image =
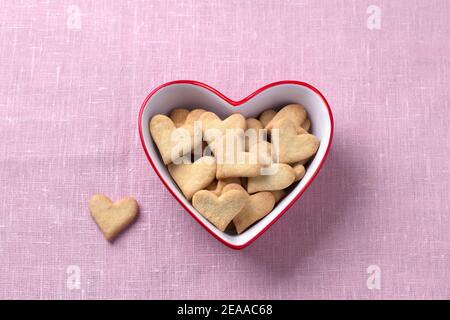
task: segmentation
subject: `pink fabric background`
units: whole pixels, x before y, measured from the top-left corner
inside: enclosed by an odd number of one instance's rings
[[[321,0],[267,1],[20,1],[2,1],[0,11],[0,298],[50,299],[145,298],[450,298],[450,168],[449,164],[450,1]],[[267,232],[243,252],[230,250],[205,232],[170,196],[148,164],[139,142],[137,127],[138,110],[146,94],[158,84],[177,79],[194,79],[208,83],[236,100],[272,81],[287,79],[306,80],[319,88],[329,100],[335,115],[335,137],[329,159],[308,192]],[[115,198],[128,194],[136,197],[142,209],[138,222],[112,245],[106,243],[89,214],[86,201],[97,191]],[[66,285],[66,268],[72,264],[81,267],[81,289],[71,290]],[[366,8],[373,3],[381,8],[381,30],[368,30]],[[377,264],[381,270],[381,290],[368,290],[366,268]],[[81,8],[81,30],[71,29],[67,7],[73,4]]]

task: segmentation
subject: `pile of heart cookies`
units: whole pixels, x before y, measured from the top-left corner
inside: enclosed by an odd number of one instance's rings
[[[275,206],[287,193],[290,186],[302,179],[306,172],[305,166],[316,153],[320,143],[317,137],[310,133],[311,123],[305,108],[297,104],[289,104],[277,111],[273,109],[267,110],[260,114],[258,118],[247,118],[237,113],[222,119],[214,113],[198,108],[191,110],[180,108],[174,109],[168,116],[159,114],[152,117],[149,124],[150,133],[163,161],[173,179],[183,194],[192,204],[194,208],[220,230],[231,234],[236,233],[240,234],[272,211]]]

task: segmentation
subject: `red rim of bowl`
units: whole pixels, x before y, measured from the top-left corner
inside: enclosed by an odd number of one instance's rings
[[[213,236],[224,244],[233,249],[239,250],[244,248],[253,242],[267,230],[271,226],[295,203],[314,180],[321,168],[328,154],[332,140],[334,128],[334,123],[331,109],[323,94],[313,86],[304,82],[292,80],[286,80],[270,83],[260,88],[241,100],[235,101],[229,98],[217,90],[204,83],[192,80],[178,80],[165,83],[157,87],[148,94],[141,106],[138,121],[138,126],[141,143],[147,158],[157,175],[172,195],[191,216]],[[236,245],[225,240],[218,236],[193,213],[172,190],[161,175],[149,154],[144,141],[142,126],[142,117],[145,107],[152,96],[158,91],[163,88],[175,84],[187,84],[201,87],[215,94],[228,103],[233,106],[238,106],[248,101],[260,93],[274,86],[290,84],[302,86],[307,88],[319,95],[327,108],[330,124],[330,133],[328,146],[321,161],[311,178],[297,194],[280,212],[270,223],[248,241],[240,245]]]

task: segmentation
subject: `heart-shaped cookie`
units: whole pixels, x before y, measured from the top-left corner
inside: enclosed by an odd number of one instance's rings
[[[219,180],[223,179],[241,177],[255,177],[261,174],[261,164],[257,160],[256,156],[248,152],[242,152],[239,159],[236,158],[232,161],[225,160],[223,163],[218,163],[217,166],[216,178]]]
[[[277,201],[276,194],[276,190],[271,192],[260,192],[249,196],[245,206],[233,219],[233,223],[238,234],[240,234],[257,221],[261,219],[271,212],[274,206]],[[231,183],[225,186],[222,192],[225,193],[231,190],[236,190],[245,191],[240,184]]]
[[[275,199],[274,195],[270,192],[260,192],[250,196],[246,204],[242,210],[233,218],[233,222],[235,226],[237,233],[239,234],[246,230],[250,226],[257,221],[261,219],[271,212],[275,204]]]
[[[136,219],[139,210],[138,205],[135,199],[130,197],[126,197],[114,203],[105,195],[97,194],[92,197],[89,202],[89,207],[91,215],[104,235],[105,238],[109,241],[113,241],[117,235],[118,235]]]
[[[299,181],[303,178],[306,173],[306,171],[305,167],[301,164],[298,163],[292,166],[293,170],[294,168],[295,176],[295,180],[293,181]]]
[[[309,132],[311,128],[311,123],[309,119],[307,119],[309,118],[305,119],[303,123],[301,125],[302,129],[306,131],[307,132]]]
[[[282,119],[276,123],[276,127],[272,127],[272,132],[273,146],[279,162],[284,163],[295,163],[309,159],[312,156],[317,152],[320,142],[314,135],[306,133],[304,134],[299,134],[296,126],[292,120],[288,119]]]
[[[243,189],[239,190],[234,189],[223,193],[219,196],[212,192],[207,190],[203,190],[199,191],[193,196],[192,201],[193,206],[197,209],[200,214],[202,215],[218,228],[219,230],[224,231],[229,224],[233,219],[242,209],[245,205],[249,196]]]
[[[164,115],[157,115],[151,119],[149,126],[151,134],[159,150],[164,163],[164,164],[168,164],[181,157],[192,150],[202,142],[201,131],[192,125],[184,125],[178,128],[170,118]],[[179,124],[179,118],[177,123]]]
[[[206,137],[204,138],[208,139],[207,131],[214,129],[219,130],[224,136],[226,130],[233,129],[239,129],[246,130],[246,119],[240,114],[234,114],[228,117],[222,121],[217,115],[211,112],[206,112],[201,115],[199,119],[201,122],[203,131]]]
[[[275,199],[275,203],[277,203],[286,196],[286,191],[282,190],[274,190],[276,191],[271,191],[271,192]]]
[[[191,110],[187,116],[185,121],[185,125],[194,125],[195,122],[200,120],[200,116],[207,111],[201,108],[196,108],[192,110]]]
[[[277,113],[275,110],[271,109],[270,109],[262,112],[259,117],[259,121],[262,123],[263,127],[266,127],[269,122],[274,118]]]
[[[273,164],[273,170],[272,174],[265,175],[261,175],[256,177],[248,178],[247,189],[248,193],[252,194],[261,191],[270,191],[281,190],[286,188],[290,186],[294,181],[296,176],[293,168],[289,165],[280,163],[281,164]]]
[[[217,180],[215,181],[207,187],[205,189],[213,192],[214,193],[218,196],[222,193],[222,191],[227,185],[232,184],[241,184],[241,179],[239,178],[227,178],[229,179]]]
[[[272,146],[270,142],[265,141],[261,141],[257,143],[252,145],[249,149],[249,153],[254,154],[255,154],[259,163],[264,166],[268,166],[272,164],[277,162],[275,158],[274,152],[272,150]]]
[[[214,157],[204,156],[193,163],[183,164],[170,164],[168,167],[169,172],[187,199],[191,199],[194,194],[198,191],[205,188],[214,181],[216,173],[216,163]]]
[[[201,122],[204,138],[208,143],[212,151],[215,153],[217,152],[217,141],[220,141],[227,134],[234,132],[244,132],[246,128],[246,121],[244,117],[240,114],[234,114],[222,121],[217,115],[211,112],[205,112],[200,116],[199,121]]]
[[[261,171],[261,165],[258,161],[258,157],[256,153],[244,152],[244,140],[243,131],[238,132],[231,130],[225,133],[222,137],[218,137],[214,142],[214,151],[217,161],[217,169],[216,178],[219,180],[238,177],[254,177],[259,175]]]
[[[139,115],[139,132],[144,152],[155,172],[173,196],[199,224],[220,241],[234,249],[241,249],[247,246],[262,234],[287,211],[290,206],[298,199],[313,181],[325,161],[331,143],[333,131],[333,122],[331,110],[323,95],[315,88],[307,83],[296,81],[283,81],[270,84],[259,89],[255,92],[238,101],[232,100],[208,85],[195,81],[183,80],[166,83],[152,90],[143,101]],[[314,157],[309,159],[305,176],[298,182],[291,186],[288,193],[283,190],[274,193],[278,199],[283,198],[265,218],[260,220],[244,232],[235,235],[221,231],[208,222],[192,205],[177,186],[161,158],[157,147],[148,130],[148,125],[151,118],[158,114],[169,114],[175,108],[189,108],[201,105],[204,110],[217,114],[222,120],[236,113],[242,114],[246,118],[252,118],[259,119],[265,127],[278,110],[288,102],[304,106],[311,124],[311,133],[317,136],[320,141],[320,145]],[[246,178],[241,182],[246,186]],[[271,112],[264,112],[273,108]],[[305,119],[300,126],[304,125]]]
[[[244,188],[243,188],[241,184],[237,183],[230,183],[223,187],[221,194],[225,193],[231,190],[235,190],[242,191],[246,192]]]
[[[261,122],[255,118],[251,118],[246,120],[246,126],[247,128],[245,134],[245,151],[249,151],[251,145],[255,144],[259,142],[264,141],[264,128]],[[267,133],[265,138],[267,139]]]
[[[174,124],[176,128],[182,127],[185,123],[186,119],[188,116],[190,111],[188,109],[182,108],[177,108],[173,110],[172,110],[169,116],[169,117],[172,121]]]
[[[304,107],[298,104],[291,104],[284,107],[274,115],[265,128],[270,131],[275,127],[279,128],[283,126],[279,125],[280,120],[287,119],[291,120],[296,126],[296,129],[302,131],[298,133],[305,133],[304,130],[301,126],[307,118],[307,113]]]

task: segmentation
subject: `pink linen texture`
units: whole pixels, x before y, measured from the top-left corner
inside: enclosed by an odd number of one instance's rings
[[[450,129],[450,1],[440,0],[388,0],[191,1],[112,1],[108,0],[32,1],[1,1],[0,10],[0,299],[419,299],[450,298]],[[321,90],[330,103],[335,119],[335,135],[329,156],[316,180],[290,210],[253,244],[241,251],[232,250],[216,240],[194,221],[170,195],[151,168],[141,148],[137,127],[138,112],[145,97],[157,85],[177,79],[190,79],[205,82],[231,98],[239,100],[267,83],[287,79],[306,81]],[[111,245],[105,241],[91,218],[86,204],[92,194],[102,192],[115,199],[129,194],[137,198],[142,212],[136,223]]]

